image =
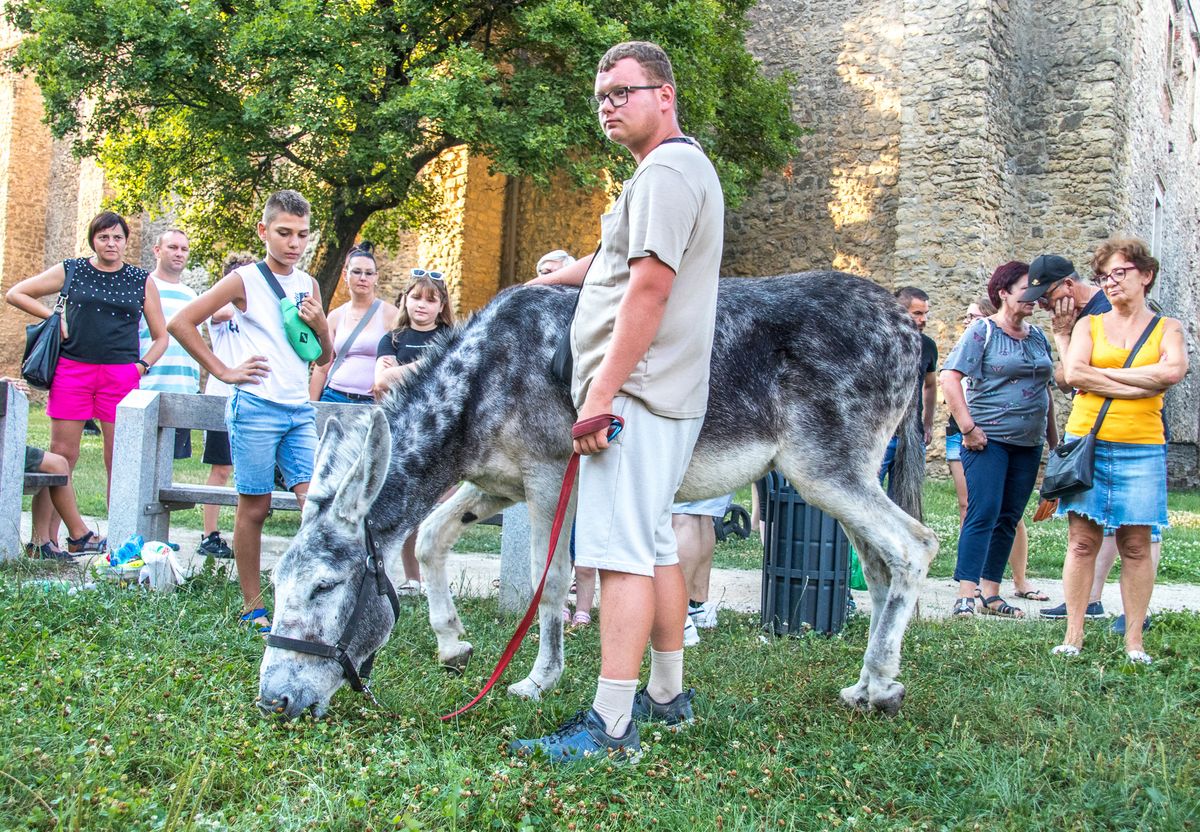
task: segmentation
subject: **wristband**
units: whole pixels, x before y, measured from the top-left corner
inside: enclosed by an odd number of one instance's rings
[[[970,428],[970,429],[963,432],[962,434],[964,437],[968,435],[972,432],[977,428],[977,423]]]
[[[145,370],[147,374],[152,367],[147,362],[140,358],[135,360],[135,363],[140,364]]]

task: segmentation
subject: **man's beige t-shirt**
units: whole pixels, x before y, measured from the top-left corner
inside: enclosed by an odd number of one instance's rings
[[[573,373],[572,392],[576,408],[582,408],[592,379],[611,343],[618,310],[629,285],[631,260],[653,255],[676,273],[663,318],[652,343],[619,392],[637,398],[658,415],[676,419],[703,417],[706,408],[719,272],[723,243],[724,206],[720,182],[710,161],[696,145],[668,142],[648,153],[624,187],[611,212],[601,217],[602,244],[583,285],[572,328]]]

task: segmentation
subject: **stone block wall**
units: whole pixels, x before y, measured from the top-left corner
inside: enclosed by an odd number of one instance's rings
[[[904,34],[901,20],[902,0],[799,2],[792,0],[763,0],[752,9],[748,45],[769,75],[793,73],[792,112],[797,122],[813,131],[799,141],[799,152],[783,172],[770,174],[740,210],[727,214],[723,273],[733,275],[767,275],[830,267],[856,272],[889,286],[896,275],[893,261],[900,158],[901,58]]]
[[[535,276],[537,262],[544,253],[563,248],[578,259],[594,251],[600,237],[600,218],[608,209],[612,200],[605,190],[586,191],[576,188],[565,175],[553,177],[549,186],[544,187],[525,181],[519,182],[515,216],[509,220],[516,223],[515,236],[516,244],[514,282],[522,282]]]

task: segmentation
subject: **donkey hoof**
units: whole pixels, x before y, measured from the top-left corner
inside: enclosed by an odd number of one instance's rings
[[[508,693],[513,696],[534,701],[540,700],[542,691],[541,687],[529,677],[527,677],[521,681],[509,686]]]
[[[442,668],[448,672],[455,675],[462,675],[466,668],[473,653],[473,646],[468,643],[463,644],[464,649],[452,656],[444,657],[439,657],[439,663]]]
[[[905,689],[903,685],[897,682],[892,682],[879,693],[871,695],[870,700],[871,708],[889,717],[898,715],[905,696]]]
[[[866,712],[869,708],[869,703],[866,683],[861,682],[842,689],[840,693],[840,701],[847,707],[853,710]]]

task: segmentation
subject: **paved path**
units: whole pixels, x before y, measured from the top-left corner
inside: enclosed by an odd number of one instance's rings
[[[494,594],[493,581],[499,578],[500,560],[498,555],[451,553],[448,572],[456,594],[478,596]],[[743,612],[755,612],[760,609],[761,572],[757,570],[714,569],[711,581],[711,597],[718,600],[723,607]],[[1151,612],[1188,609],[1200,612],[1200,586],[1192,584],[1161,584],[1155,587],[1150,607]],[[947,578],[927,578],[920,594],[921,615],[933,618],[947,618],[957,592],[956,584]],[[1018,601],[1011,596],[1012,585],[1004,585],[1006,600],[1025,609],[1031,619],[1040,607],[1057,605],[1063,600],[1061,580],[1035,579],[1031,582],[1052,598],[1044,603]],[[181,548],[179,556],[186,573],[197,569],[204,560],[194,552],[202,534],[198,531],[179,529],[171,534]],[[263,543],[263,570],[270,569],[286,549],[290,538],[265,536]],[[1111,581],[1105,588],[1102,600],[1107,611],[1117,614],[1121,609],[1119,586]],[[871,606],[869,593],[855,591],[853,595],[860,611],[869,611]],[[29,539],[29,515],[26,511],[23,517],[22,539]],[[95,528],[94,520],[87,520]]]

